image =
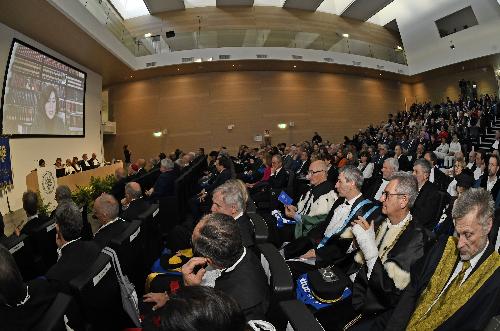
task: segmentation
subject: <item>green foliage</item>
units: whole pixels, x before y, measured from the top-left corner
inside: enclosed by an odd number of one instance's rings
[[[110,193],[113,185],[115,184],[116,180],[114,176],[111,174],[103,178],[95,177],[90,177],[90,184],[87,186],[77,186],[77,190],[72,193],[72,198],[75,203],[80,206],[87,204],[88,206],[92,206],[95,199],[103,193]]]
[[[50,215],[49,210],[51,210],[51,204],[50,202],[46,204],[44,202],[40,194],[40,192],[37,192],[38,200],[38,207],[37,205],[38,214],[43,215],[49,216]]]

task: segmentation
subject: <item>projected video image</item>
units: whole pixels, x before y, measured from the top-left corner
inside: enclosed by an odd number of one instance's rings
[[[84,136],[84,102],[86,74],[79,70],[51,57],[40,51],[14,39],[8,65],[2,100],[2,110],[3,114],[2,127],[2,134],[27,135]]]

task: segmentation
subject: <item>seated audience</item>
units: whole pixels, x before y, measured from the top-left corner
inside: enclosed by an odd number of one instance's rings
[[[371,158],[370,155],[368,151],[362,151],[360,154],[360,160],[358,165],[358,169],[360,169],[363,174],[363,176],[365,180],[371,178],[373,174],[374,166],[375,165],[371,162]]]
[[[434,183],[441,191],[446,192],[448,186],[451,181],[439,168],[437,165],[437,158],[435,153],[431,152],[426,152],[424,156],[424,159],[431,163],[431,171],[429,177],[429,182]]]
[[[389,181],[389,179],[394,173],[398,171],[399,164],[396,158],[388,158],[384,160],[383,165],[381,171],[382,173],[382,177],[376,177],[369,181],[367,186],[363,193],[365,197],[377,202],[379,201],[382,194]]]
[[[136,161],[137,168],[138,167],[136,175],[136,178],[139,178],[146,174],[147,172],[145,169],[146,163],[145,159],[141,158]]]
[[[354,273],[348,273],[352,282],[352,296],[318,312],[316,316],[325,328],[329,330],[341,329],[347,325],[358,330],[372,330],[390,315],[391,311],[396,305],[400,296],[411,281],[410,271],[414,264],[424,255],[425,233],[418,222],[410,212],[411,207],[417,196],[417,183],[411,175],[401,172],[397,172],[392,176],[381,197],[383,214],[388,217],[382,222],[378,224],[368,222],[364,217],[359,217],[352,222],[352,233],[356,241],[356,246],[354,260],[359,266]]]
[[[394,158],[398,161],[398,165],[399,171],[411,171],[412,169],[411,164],[409,160],[407,154],[403,153],[403,149],[401,145],[399,145],[399,144],[395,146],[394,151],[395,153]]]
[[[413,175],[416,179],[418,184],[418,195],[412,209],[412,213],[430,233],[435,227],[439,220],[438,218],[440,214],[440,203],[439,190],[437,186],[428,180],[431,172],[431,163],[424,159],[419,159],[414,164],[413,171]]]
[[[5,331],[31,330],[35,328],[56,297],[57,293],[49,284],[46,280],[38,279],[32,280],[26,283],[23,281],[22,277],[13,257],[6,248],[0,245],[0,328]]]
[[[170,159],[166,158],[160,162],[160,175],[157,179],[154,185],[150,190],[146,191],[146,195],[152,200],[156,200],[163,197],[169,196],[173,196],[175,192],[175,181],[177,178],[177,174],[174,170],[174,163]]]
[[[492,225],[494,210],[494,203],[489,193],[479,187],[467,191],[460,195],[453,208],[453,217],[457,237],[446,237],[439,241],[420,264],[412,271],[410,284],[401,297],[385,330],[483,330],[492,317],[500,314],[500,257],[487,237]]]
[[[169,297],[165,294],[149,294],[145,295],[145,302],[155,302],[157,308],[163,307],[160,312],[160,331],[168,331],[172,330],[181,331],[202,331],[209,330],[232,331],[247,331],[245,317],[236,301],[222,291],[203,286],[189,286],[180,289],[173,295]],[[151,330],[159,330],[155,328]]]
[[[111,240],[124,231],[127,227],[128,223],[123,221],[119,216],[119,203],[111,194],[103,194],[95,200],[93,208],[94,216],[101,225],[94,235],[94,241],[101,249],[108,245]]]
[[[241,238],[243,246],[249,248],[253,248],[255,241],[255,235],[252,221],[245,211],[246,206],[241,186],[237,180],[229,180],[215,189],[212,196],[212,205],[211,209],[212,213],[221,213],[232,217],[236,222],[240,231]]]
[[[283,168],[282,163],[282,157],[278,154],[273,155],[271,163],[271,175],[268,181],[269,185],[264,187],[258,192],[252,193],[252,198],[255,203],[264,202],[271,203],[272,208],[277,206],[277,198],[281,191],[286,189],[288,185],[289,175],[287,171]]]
[[[56,264],[51,267],[45,275],[48,280],[55,284],[56,287],[69,294],[68,282],[70,281],[87,269],[96,259],[101,249],[95,243],[81,240],[81,233],[83,225],[82,220],[82,215],[78,207],[72,202],[68,202],[59,204],[56,209],[55,215],[56,229],[56,243],[58,247],[58,252],[59,258]]]
[[[483,175],[486,167],[487,166],[486,161],[486,154],[483,150],[478,150],[475,155],[475,161],[474,166],[470,169],[472,170],[474,175],[474,179],[477,180]]]
[[[124,168],[117,168],[115,171],[115,178],[116,180],[111,189],[111,190],[110,194],[114,196],[117,201],[122,201],[122,200],[125,196],[125,186],[127,182],[127,176],[126,172]]]
[[[138,216],[144,213],[150,208],[151,204],[146,200],[142,196],[142,192],[141,188],[139,184],[135,182],[130,182],[125,185],[125,196],[122,201],[123,210],[120,217],[126,221],[132,221],[138,219]]]
[[[454,133],[452,141],[449,145],[448,156],[447,154],[444,158],[444,166],[445,168],[449,168],[453,166],[453,164],[456,159],[456,153],[458,153],[462,151],[461,145],[459,141],[458,136]]]
[[[23,223],[22,228],[19,226],[15,228],[15,233],[18,237],[22,234],[30,235],[42,224],[48,221],[50,219],[45,215],[38,213],[38,206],[39,202],[37,193],[30,191],[25,191],[22,198],[23,205],[23,209],[25,210],[27,217],[26,222]]]
[[[285,211],[286,217],[296,221],[294,233],[294,238],[298,238],[308,234],[310,229],[319,223],[324,221],[334,203],[337,199],[337,195],[334,190],[334,187],[327,179],[326,165],[324,161],[319,160],[311,163],[307,176],[310,182],[310,188],[305,194],[301,196],[296,206],[292,205],[285,206]]]
[[[498,194],[500,190],[500,181],[498,181],[498,170],[500,166],[500,160],[498,156],[493,153],[489,158],[489,162],[484,174],[480,176],[480,177],[477,181],[476,187],[481,187],[487,190],[491,195],[493,200],[496,201]]]
[[[310,156],[309,152],[305,149],[301,149],[300,154],[299,153],[300,158],[297,163],[295,173],[297,176],[301,176],[305,177],[309,168],[310,160],[309,161]]]

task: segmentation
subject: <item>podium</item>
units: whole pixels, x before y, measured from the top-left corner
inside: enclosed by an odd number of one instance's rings
[[[123,162],[119,162],[114,164],[92,169],[69,175],[62,177],[57,178],[57,185],[67,185],[71,191],[77,190],[77,186],[85,186],[89,185],[91,177],[97,177],[102,178],[115,173],[115,170],[119,168],[123,168]],[[38,171],[31,171],[26,177],[26,183],[27,189],[35,192],[40,191],[39,186],[38,175]]]

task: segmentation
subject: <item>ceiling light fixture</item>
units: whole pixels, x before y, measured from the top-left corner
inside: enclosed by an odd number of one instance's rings
[[[397,45],[396,47],[397,48],[395,49],[400,51],[404,49],[400,46],[398,45]]]
[[[160,131],[156,131],[158,132],[153,132],[153,136],[157,138],[161,137],[163,133]]]
[[[151,33],[147,33],[145,34],[144,35],[145,38],[149,38],[153,35]]]
[[[348,33],[344,33],[343,32],[342,37],[347,38],[349,38],[349,34]]]
[[[279,129],[286,129],[287,125],[286,123],[280,123],[277,125]]]

